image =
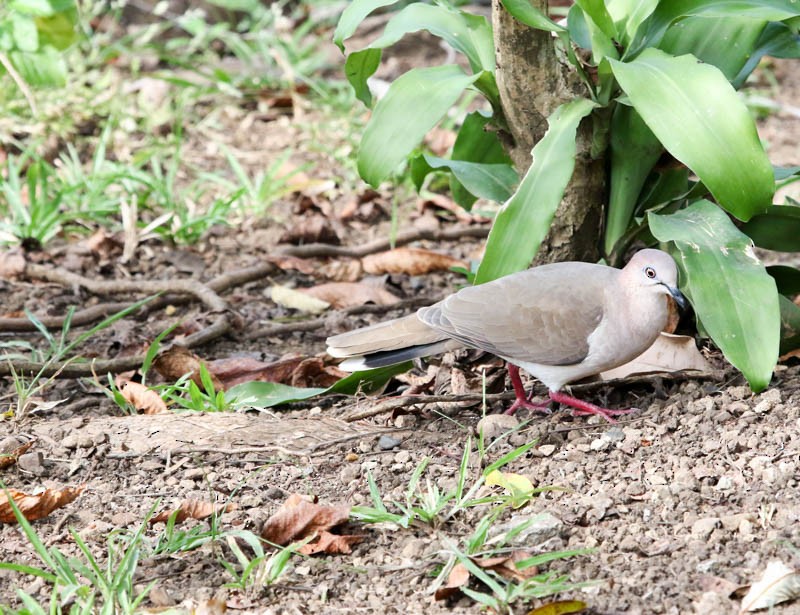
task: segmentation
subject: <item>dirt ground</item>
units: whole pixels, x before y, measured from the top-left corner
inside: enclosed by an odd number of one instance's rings
[[[739,612],[733,589],[754,582],[771,559],[800,567],[800,365],[779,365],[769,390],[754,396],[739,375],[712,351],[710,359],[721,371],[716,379],[635,379],[617,386],[594,385],[581,392],[587,399],[614,407],[636,406],[640,411],[612,425],[596,418],[573,417],[561,409],[549,415],[520,413],[522,428],[490,449],[490,461],[529,441],[537,446],[506,469],[529,476],[534,485],[554,487],[517,512],[517,520],[541,515],[523,545],[534,552],[591,547],[592,553],[550,566],[576,582],[597,582],[559,597],[584,600],[593,614],[723,614]],[[236,509],[221,516],[221,528],[258,530],[290,493],[313,494],[326,503],[369,504],[367,471],[371,471],[385,500],[401,500],[414,468],[426,456],[432,459],[426,474],[439,488],[452,487],[466,440],[481,417],[480,405],[448,403],[407,408],[411,413],[348,420],[379,402],[371,398],[328,397],[260,413],[126,416],[88,380],[62,379],[44,391],[48,401],[21,421],[0,422],[0,450],[33,439],[37,455],[0,473],[4,484],[20,490],[87,485],[79,499],[34,525],[46,544],[75,554],[71,527],[100,554],[112,529],[135,529],[159,498],[164,509],[188,498],[234,502]],[[480,514],[471,510],[438,529],[355,524],[350,529],[365,536],[350,555],[299,557],[274,586],[247,591],[220,588],[232,580],[217,559],[231,555],[206,547],[141,561],[136,583],[157,582],[147,607],[194,603],[216,596],[234,613],[478,613],[481,607],[466,597],[436,603],[430,592],[435,566],[445,561],[446,542],[471,534]],[[126,265],[75,244],[56,245],[36,258],[90,277],[143,279],[205,279],[260,263],[278,252],[278,240],[304,206],[302,195],[292,195],[269,212],[269,217],[234,229],[217,229],[195,247],[176,249],[154,241],[141,245],[134,260]],[[206,360],[238,356],[271,361],[292,352],[311,357],[323,353],[325,336],[402,313],[394,309],[366,315],[331,314],[318,329],[252,338],[247,333],[294,313],[271,302],[265,292],[274,283],[307,286],[319,281],[328,259],[315,259],[312,274],[288,269],[232,289],[223,296],[239,319],[234,332],[196,351]],[[121,321],[93,338],[85,353],[106,358],[138,350],[177,318],[201,328],[207,321],[202,306],[191,304]],[[287,143],[303,145],[310,137],[289,118],[260,123],[245,109],[229,112],[228,143],[260,154],[255,166],[277,155]],[[61,315],[67,305],[85,306],[98,299],[87,291],[58,285],[6,279],[1,283],[6,313],[27,307],[37,314]],[[777,163],[798,165],[799,118],[779,112],[762,122],[763,134]],[[437,297],[464,282],[460,275],[442,273],[422,276],[389,275],[384,281],[401,298]],[[491,358],[465,353],[432,360],[441,373],[434,392],[450,392],[450,381],[465,381],[467,391],[480,392],[477,364],[487,365]],[[336,222],[333,227],[344,245],[357,246],[388,235],[390,221],[378,211],[377,220]],[[16,525],[0,526],[0,561],[37,564],[31,546]],[[45,604],[50,588],[32,577],[0,571],[0,602],[18,606],[14,591],[19,586]],[[335,181],[338,173],[328,145],[317,141],[298,162],[312,162],[309,177]],[[463,258],[474,256],[481,246],[476,238],[416,244]],[[451,229],[462,223],[417,213],[410,203],[402,225]],[[779,64],[780,100],[798,101],[800,75]],[[335,191],[314,198],[332,211],[332,221],[359,196]],[[774,608],[778,615],[800,614],[800,601]],[[489,370],[499,388],[504,375],[495,361]],[[383,395],[396,394],[403,387],[395,381]],[[13,394],[11,379],[3,378],[4,392]]]

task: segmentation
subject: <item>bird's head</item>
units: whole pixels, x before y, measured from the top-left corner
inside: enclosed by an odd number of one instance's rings
[[[677,286],[678,271],[674,259],[666,252],[655,249],[645,249],[636,253],[622,270],[627,283],[635,287],[650,290],[657,293],[670,295],[682,310],[686,307],[686,299]]]

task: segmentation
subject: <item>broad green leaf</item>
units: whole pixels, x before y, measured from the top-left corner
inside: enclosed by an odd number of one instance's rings
[[[728,80],[732,81],[746,64],[758,40],[768,21],[738,16],[708,16],[702,15],[682,19],[668,28],[660,44],[659,48],[674,56],[682,55],[690,53],[701,61],[718,67]]]
[[[777,286],[778,292],[787,296],[792,296],[800,294],[800,270],[794,267],[783,265],[775,265],[766,267],[768,273],[774,278]]]
[[[608,39],[615,39],[617,35],[616,27],[603,0],[575,0],[575,2]]]
[[[560,26],[551,20],[543,13],[531,5],[530,0],[501,0],[502,4],[508,13],[522,23],[536,29],[560,33],[566,31]]]
[[[648,175],[664,150],[660,142],[633,108],[625,105],[617,104],[611,120],[610,165],[610,188],[607,221],[604,240],[605,252],[609,256],[617,242],[629,228],[637,202]]]
[[[782,355],[794,350],[800,348],[800,308],[792,301],[783,295],[779,295],[779,299],[781,323],[781,331],[780,354]]]
[[[652,13],[658,4],[658,0],[607,0],[606,5],[609,13],[614,21],[618,34],[618,41],[627,47],[634,38],[640,26]]]
[[[358,393],[368,394],[382,389],[393,376],[409,370],[413,366],[413,362],[409,361],[395,365],[371,370],[355,372],[340,380],[327,388],[312,388],[294,387],[278,383],[254,381],[234,386],[225,393],[226,400],[230,403],[257,408],[264,408],[301,401],[323,394],[332,393],[351,395]]]
[[[742,232],[748,235],[758,247],[771,250],[787,252],[793,252],[800,251],[800,207],[785,205],[774,205],[769,208],[766,213],[755,216],[741,227]]]
[[[42,47],[39,51],[34,53],[17,51],[9,52],[9,58],[17,71],[29,85],[37,87],[61,87],[66,84],[67,76],[66,64],[61,54],[50,45]]]
[[[604,58],[618,59],[619,55],[613,40],[615,29],[610,17],[607,12],[603,3],[596,0],[579,0],[570,10],[569,15],[574,21],[576,17],[576,7],[583,13],[583,17],[581,25],[573,24],[569,26],[570,34],[577,29],[587,31],[589,38],[589,47],[592,52],[592,62],[598,66]],[[598,25],[592,15],[596,16],[603,22],[604,26]]]
[[[368,85],[367,81],[376,71],[381,61],[382,53],[381,49],[371,49],[367,49],[349,54],[345,63],[345,75],[354,90],[356,97],[368,107],[372,106],[372,95]]]
[[[496,217],[488,238],[485,253],[476,275],[476,284],[483,283],[526,268],[530,265],[548,231],[574,169],[576,150],[575,138],[578,125],[597,105],[588,99],[578,99],[559,106],[548,119],[549,127],[547,132],[532,150],[532,163],[516,192],[504,205]]]
[[[393,82],[386,94],[377,104],[363,135],[358,155],[358,167],[361,177],[376,188],[404,160],[419,143],[423,137],[445,114],[456,101],[465,89],[477,79],[479,75],[466,75],[457,65],[447,65],[438,67],[412,69]]]
[[[755,255],[749,238],[737,229],[725,213],[709,201],[702,200],[672,215],[648,214],[650,230],[662,242],[674,242],[681,271],[681,290],[687,295],[702,325],[729,361],[743,373],[753,390],[758,392],[768,385],[778,357],[780,338],[780,310],[775,282]]]
[[[34,21],[32,17],[16,13],[12,13],[10,17],[12,28],[12,34],[16,48],[21,51],[26,52],[36,52],[39,46],[38,32]]]
[[[512,195],[519,178],[513,167],[507,164],[487,164],[456,160],[450,160],[425,154],[424,157],[429,166],[433,169],[448,169],[469,192],[478,197],[500,202],[504,202]]]
[[[466,115],[458,132],[451,154],[451,159],[488,164],[504,164],[511,165],[512,161],[506,152],[498,137],[497,131],[486,128],[492,119],[491,115],[476,111]],[[470,209],[476,199],[455,177],[451,176],[450,188],[454,200],[465,209]],[[518,181],[518,176],[514,181],[515,186]]]
[[[628,49],[626,56],[633,56],[645,48],[658,45],[669,26],[677,20],[683,17],[702,15],[723,17],[736,16],[768,21],[782,21],[800,14],[800,7],[796,0],[671,0],[660,2],[646,23],[646,27],[642,27]]]
[[[776,182],[782,181],[800,175],[800,166],[794,166],[792,167],[773,167],[773,170]]]
[[[396,3],[399,0],[352,0],[342,13],[334,33],[333,41],[344,53],[344,40],[350,37],[356,30],[362,21],[371,13],[376,9]]]
[[[26,15],[37,16],[50,16],[61,10],[56,4],[48,0],[11,0],[7,6],[12,10]],[[71,1],[69,4],[75,5]]]
[[[740,88],[764,56],[769,56],[780,58],[800,58],[800,36],[784,23],[774,22],[768,24],[755,44],[747,61],[732,82],[735,88]]]
[[[65,11],[60,12],[50,17],[44,17],[36,18],[36,24],[38,31],[39,40],[42,45],[51,45],[59,50],[64,50],[73,44],[77,39],[77,34],[76,29],[78,16],[76,10]]]
[[[637,211],[642,211],[681,199],[685,198],[690,191],[689,172],[684,166],[677,168],[669,168],[651,176],[652,182],[648,180],[640,195],[640,200],[637,206]]]
[[[674,57],[655,49],[648,49],[632,62],[609,61],[620,85],[641,117],[670,153],[686,165],[698,176],[724,209],[744,222],[770,205],[774,191],[774,177],[772,168],[761,144],[753,120],[744,104],[720,71],[715,67],[701,63],[691,55]]]

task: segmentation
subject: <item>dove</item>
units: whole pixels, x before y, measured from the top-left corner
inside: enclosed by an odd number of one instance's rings
[[[521,408],[546,410],[547,404],[533,403],[525,391],[518,370],[523,369],[547,387],[550,401],[570,406],[577,415],[597,414],[613,423],[613,416],[631,411],[604,408],[576,398],[563,391],[566,385],[629,362],[650,347],[667,324],[670,296],[681,308],[685,307],[685,299],[677,285],[677,265],[669,254],[656,248],[637,251],[623,269],[583,262],[562,262],[538,266],[479,285],[464,288],[433,305],[419,309],[415,314],[328,337],[327,350],[331,356],[345,359],[340,366],[345,372],[381,367],[464,347],[486,351],[506,360],[516,400],[506,412],[510,414]]]

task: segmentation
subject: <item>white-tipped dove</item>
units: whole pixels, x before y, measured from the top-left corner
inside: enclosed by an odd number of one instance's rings
[[[522,407],[543,410],[546,405],[532,403],[525,393],[519,374],[521,367],[548,387],[550,400],[572,407],[576,414],[598,414],[610,421],[612,415],[626,413],[630,410],[610,410],[575,398],[561,391],[566,384],[624,364],[639,355],[651,345],[667,324],[669,295],[683,308],[685,299],[677,287],[677,267],[671,256],[660,250],[648,249],[637,252],[623,269],[581,262],[565,262],[545,265],[509,275],[481,285],[464,288],[436,304],[418,310],[415,314],[327,338],[328,354],[346,359],[339,367],[348,371],[381,367],[462,347],[482,349],[506,360],[517,399],[507,412],[512,413]]]

